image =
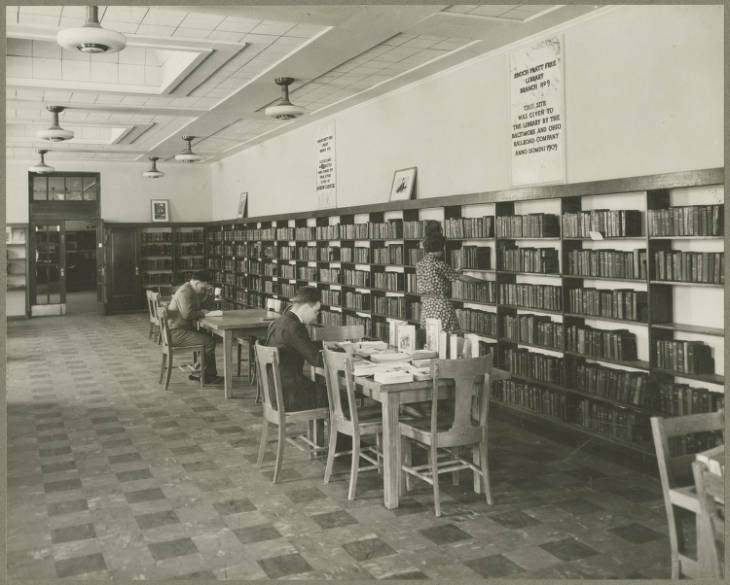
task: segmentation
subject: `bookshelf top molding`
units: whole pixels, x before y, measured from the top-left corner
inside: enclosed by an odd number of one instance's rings
[[[389,202],[298,212],[204,222],[208,225],[217,225],[244,224],[282,220],[349,215],[378,212],[476,204],[481,204],[609,194],[616,193],[714,185],[724,183],[724,167],[613,179],[567,184],[549,185],[453,195],[403,201]]]

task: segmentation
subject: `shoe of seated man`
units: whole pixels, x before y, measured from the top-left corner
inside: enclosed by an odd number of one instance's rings
[[[204,385],[216,385],[224,383],[224,378],[221,376],[215,376],[213,377],[204,377],[203,381]],[[193,381],[199,381],[201,376],[191,374],[188,378]]]

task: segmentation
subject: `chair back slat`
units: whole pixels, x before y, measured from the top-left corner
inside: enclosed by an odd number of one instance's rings
[[[363,325],[349,325],[345,326],[311,327],[310,336],[313,341],[357,341],[363,338],[365,334]]]
[[[698,531],[698,556],[705,560],[701,567],[702,573],[698,577],[709,578],[721,578],[724,574],[724,544],[725,540],[724,517],[724,481],[722,477],[712,472],[704,462],[695,461],[691,464],[698,498],[699,507],[697,527]]]
[[[351,355],[345,353],[324,349],[322,353],[325,369],[325,378],[331,417],[342,419],[348,418],[356,428],[359,422],[355,399],[355,385]],[[346,413],[342,403],[340,389],[340,379],[344,379],[345,388],[348,401]]]
[[[433,360],[432,365],[432,374],[433,390],[432,397],[431,430],[432,435],[436,435],[438,417],[436,413],[438,402],[438,389],[440,380],[451,379],[454,383],[454,416],[452,424],[447,433],[452,434],[470,433],[485,425],[487,420],[490,392],[490,375],[492,367],[492,353],[478,358],[455,360]],[[473,417],[473,407],[476,403],[477,417]],[[473,418],[477,420],[476,425]]]
[[[172,343],[170,330],[168,324],[168,309],[162,307],[158,307],[157,310],[158,319],[160,327],[160,334],[163,348],[171,349]]]
[[[160,292],[148,291],[149,302],[151,306],[151,313],[152,321],[155,325],[159,325],[158,311],[160,307],[159,300]]]
[[[282,422],[285,414],[285,409],[282,386],[279,367],[279,348],[264,346],[256,342],[255,349],[255,353],[258,376],[262,391],[262,396],[264,412],[270,416],[277,416]]]

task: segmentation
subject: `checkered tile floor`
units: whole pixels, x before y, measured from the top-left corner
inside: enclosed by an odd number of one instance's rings
[[[372,472],[361,475],[355,502],[346,501],[346,472],[329,485],[322,484],[323,465],[288,447],[281,484],[271,485],[271,453],[262,469],[256,468],[255,457],[260,427],[260,408],[253,404],[253,389],[236,378],[237,398],[225,401],[221,387],[201,388],[176,369],[167,394],[157,385],[160,351],[147,337],[147,323],[144,315],[102,317],[94,314],[8,322],[8,574],[11,582],[35,579],[162,579],[187,576],[214,579],[287,579],[308,580],[399,579],[472,580],[482,578],[668,578],[669,548],[659,482],[493,418],[490,431],[494,505],[490,506],[468,490],[470,480],[465,474],[459,486],[442,486],[442,518],[434,518],[429,485],[418,486],[394,512],[383,508],[381,478]]]

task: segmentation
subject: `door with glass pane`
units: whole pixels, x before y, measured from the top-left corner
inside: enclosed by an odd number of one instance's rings
[[[63,222],[57,223],[34,223],[31,228],[30,266],[31,278],[30,295],[31,315],[65,315],[66,291],[65,239],[65,234]]]

